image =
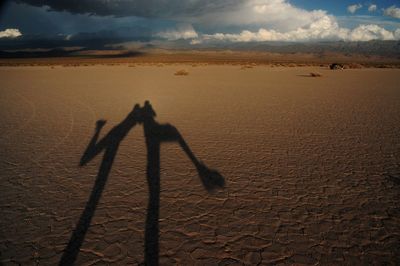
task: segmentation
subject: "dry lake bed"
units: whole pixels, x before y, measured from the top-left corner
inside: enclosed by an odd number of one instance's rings
[[[137,122],[122,139],[100,194],[93,195],[103,159],[101,152],[83,167],[78,165],[95,131],[96,121],[103,118],[106,122],[100,133],[100,139],[127,117],[135,105],[149,100],[156,114],[155,121],[162,124],[169,123],[177,129],[195,156],[211,169],[217,170],[225,179],[225,187],[212,191],[205,190],[194,164],[177,142],[162,142],[160,155],[159,234],[153,240],[159,243],[159,260],[161,265],[268,265],[273,264],[400,265],[400,69],[360,69],[337,71],[316,67],[278,67],[258,66],[244,69],[239,66],[144,65],[138,66],[116,65],[111,66],[47,67],[0,67],[0,262],[4,265],[56,265],[69,252],[66,245],[75,245],[76,265],[140,264],[145,262],[145,233],[147,226],[149,186],[146,178],[147,150],[143,124]],[[72,237],[80,224],[84,234],[79,241]],[[86,211],[91,212],[91,219],[82,221],[81,214]],[[188,75],[173,75],[180,70],[186,70]],[[310,72],[318,72],[322,77],[309,77]]]

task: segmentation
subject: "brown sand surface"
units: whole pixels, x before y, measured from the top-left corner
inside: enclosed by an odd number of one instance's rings
[[[399,185],[400,165],[400,69],[365,69],[333,71],[316,67],[290,68],[257,67],[242,69],[238,66],[142,66],[132,67],[122,66],[60,67],[0,67],[0,260],[3,265],[54,265],[58,263],[92,191],[102,157],[97,156],[85,166],[79,167],[79,161],[92,135],[97,119],[107,119],[102,136],[126,117],[136,103],[150,100],[160,123],[170,123],[178,129],[196,156],[225,177],[226,188],[209,193],[205,190],[192,163],[176,143],[163,144],[161,150],[161,184],[159,228],[160,260],[161,265],[181,265],[332,264],[337,265],[400,264],[400,189]],[[109,176],[77,258],[77,265],[138,264],[144,261],[144,237],[148,191],[146,176],[146,147],[142,125],[136,125],[121,143]],[[182,69],[189,71],[187,76],[176,76],[175,72]],[[308,77],[311,72],[321,73],[321,78]]]

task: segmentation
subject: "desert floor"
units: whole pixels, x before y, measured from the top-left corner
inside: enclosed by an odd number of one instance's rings
[[[101,132],[101,138],[127,116],[135,104],[149,100],[157,114],[158,123],[170,123],[177,128],[195,155],[209,167],[218,170],[225,179],[225,188],[209,192],[204,188],[194,165],[176,142],[163,143],[161,149],[161,181],[159,231],[159,264],[203,265],[308,264],[400,264],[400,86],[400,69],[363,69],[336,71],[315,67],[286,68],[261,66],[243,69],[239,66],[193,66],[189,65],[141,66],[118,65],[114,66],[47,67],[0,67],[0,260],[3,265],[24,264],[55,265],[60,261],[91,195],[103,156],[99,154],[85,166],[79,167],[79,161],[95,131],[95,124],[98,119],[108,120]],[[78,265],[125,264],[139,264],[144,262],[146,217],[149,191],[146,176],[146,144],[142,125],[136,124],[122,141],[94,212],[76,259]],[[174,75],[180,69],[188,70],[189,76]],[[309,72],[319,72],[323,77],[309,77]]]

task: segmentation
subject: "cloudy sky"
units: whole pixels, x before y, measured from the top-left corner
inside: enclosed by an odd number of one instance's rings
[[[342,40],[347,41],[400,40],[400,0],[359,1],[345,0],[188,0],[184,1],[180,0],[14,0],[3,3],[0,12],[0,41],[33,43],[37,40],[57,41],[66,43],[81,40],[107,39],[115,42],[140,41],[145,42],[157,40],[167,42],[185,42],[193,46],[210,43],[226,43],[276,41],[300,42]]]

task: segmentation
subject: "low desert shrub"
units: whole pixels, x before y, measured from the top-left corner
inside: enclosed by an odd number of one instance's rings
[[[179,70],[173,75],[179,76],[183,76],[190,75],[188,74],[190,73],[185,70]]]
[[[320,73],[312,72],[310,73],[310,77],[322,77],[322,75]]]

